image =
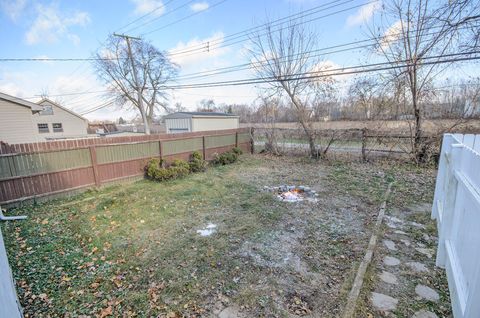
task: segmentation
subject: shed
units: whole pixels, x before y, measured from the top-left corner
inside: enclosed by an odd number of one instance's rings
[[[215,112],[178,112],[176,113],[170,114],[164,117],[167,133],[181,133],[188,132],[209,131],[216,130],[235,129],[239,128],[239,116],[225,113]]]

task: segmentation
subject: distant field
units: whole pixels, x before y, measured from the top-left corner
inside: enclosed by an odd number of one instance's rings
[[[366,127],[367,129],[377,131],[387,131],[393,133],[406,133],[410,131],[410,126],[413,122],[403,121],[338,121],[318,122],[314,123],[314,129],[332,129],[336,130],[345,129],[361,129]],[[423,122],[424,131],[430,134],[437,134],[449,130],[457,132],[480,133],[480,119],[469,120],[468,122],[458,125],[454,125],[459,121],[448,119],[443,119],[441,120],[427,120]],[[289,122],[287,123],[276,123],[277,128],[292,129],[300,128],[297,123]],[[240,127],[255,127],[262,128],[266,126],[266,124],[260,123],[241,123]]]

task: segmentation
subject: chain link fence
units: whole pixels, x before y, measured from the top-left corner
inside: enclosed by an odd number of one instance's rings
[[[412,158],[413,154],[413,140],[411,136],[407,134],[390,134],[387,132],[371,131],[366,129],[351,129],[337,130],[314,130],[315,144],[320,156],[347,157],[355,157],[366,161],[378,158],[387,158],[408,160]],[[310,151],[309,141],[302,129],[269,128],[255,128],[253,135],[255,146],[257,152],[266,151],[279,154],[291,153],[308,155]],[[421,146],[422,160],[426,161],[437,160],[440,148],[440,142],[441,136],[426,136],[421,138]]]

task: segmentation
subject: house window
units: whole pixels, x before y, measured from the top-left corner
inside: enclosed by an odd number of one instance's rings
[[[38,125],[38,129],[39,133],[49,133],[49,128],[47,123],[41,123],[39,124]]]
[[[63,128],[61,123],[54,123],[52,124],[53,130],[53,132],[63,132]]]
[[[53,107],[50,105],[43,105],[43,110],[38,113],[41,115],[53,115]]]

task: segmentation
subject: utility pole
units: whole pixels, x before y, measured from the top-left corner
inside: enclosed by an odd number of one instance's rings
[[[131,49],[130,39],[137,40],[141,40],[141,39],[137,37],[133,37],[122,34],[117,34],[115,33],[112,35],[123,38],[126,40],[128,51],[129,58],[130,60],[135,84],[137,92],[138,104],[142,117],[145,129],[145,134],[150,135],[150,128],[148,124],[147,118],[145,110],[143,106],[143,102],[142,91],[139,84],[136,70]]]

